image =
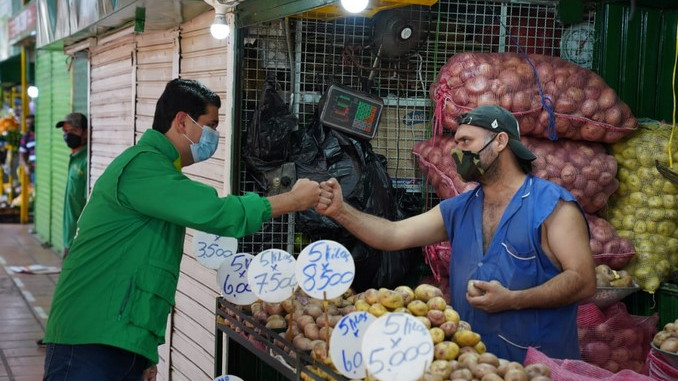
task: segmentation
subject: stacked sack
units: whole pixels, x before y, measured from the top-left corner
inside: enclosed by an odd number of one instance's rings
[[[584,209],[591,233],[590,245],[597,264],[605,264],[616,270],[623,268],[635,253],[632,242],[628,238],[620,237],[606,220],[594,215],[605,208],[609,198],[618,188],[616,159],[607,153],[604,143],[615,142],[637,129],[637,123],[629,108],[597,74],[556,57],[528,55],[529,61],[522,55],[514,53],[462,53],[451,57],[441,70],[430,89],[430,95],[435,105],[434,138],[415,144],[413,151],[421,169],[440,198],[449,198],[474,188],[477,184],[464,182],[456,172],[456,166],[450,153],[456,146],[454,139],[443,134],[442,129],[456,131],[458,116],[480,105],[497,104],[512,112],[520,123],[521,140],[538,157],[533,163],[533,174],[562,186],[572,193]],[[448,272],[450,243],[444,242],[425,248],[426,258],[437,278]],[[564,139],[553,141],[546,139],[553,133]],[[545,105],[553,106],[552,118]]]
[[[673,269],[678,268],[678,186],[658,171],[657,164],[669,166],[669,141],[671,133],[671,126],[661,124],[657,122],[651,122],[643,125],[632,136],[612,146],[612,151],[619,164],[618,177],[620,181],[620,187],[611,199],[608,215],[609,220],[617,230],[618,234],[633,241],[637,253],[631,260],[626,268],[643,289],[652,293],[659,287],[661,282],[670,279]],[[678,149],[672,148],[671,154],[674,163],[678,163]],[[673,171],[678,171],[678,166],[674,166]]]

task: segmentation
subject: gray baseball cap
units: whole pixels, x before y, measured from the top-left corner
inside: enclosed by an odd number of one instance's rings
[[[459,124],[471,125],[489,130],[495,132],[506,132],[509,137],[509,146],[514,154],[521,160],[532,161],[537,158],[528,148],[524,146],[520,140],[520,132],[519,123],[512,113],[501,107],[496,105],[482,105],[458,117]]]
[[[61,128],[66,123],[70,124],[75,127],[82,129],[87,129],[88,126],[87,119],[84,114],[79,113],[75,112],[74,113],[70,113],[62,120],[56,123],[56,128]]]

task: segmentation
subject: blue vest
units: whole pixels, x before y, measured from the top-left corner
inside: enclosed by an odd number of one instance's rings
[[[577,202],[567,190],[550,182],[528,175],[524,183],[507,206],[488,247],[487,253],[483,253],[482,217],[484,194],[481,187],[439,203],[451,245],[450,276],[451,304],[459,312],[461,319],[470,323],[474,331],[480,334],[488,350],[501,358],[522,363],[529,345],[554,358],[580,359],[576,323],[577,303],[557,308],[512,310],[495,313],[488,313],[471,307],[466,298],[467,282],[472,279],[485,281],[498,280],[505,287],[511,290],[520,290],[535,287],[558,275],[559,271],[548,258],[541,248],[541,225],[553,211],[559,200]]]

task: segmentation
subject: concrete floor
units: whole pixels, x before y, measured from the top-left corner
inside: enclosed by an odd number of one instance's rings
[[[42,337],[49,312],[54,288],[59,274],[45,275],[13,273],[8,266],[40,264],[47,266],[61,266],[61,260],[58,254],[50,249],[43,247],[37,237],[30,233],[32,224],[0,224],[0,381],[33,381],[42,380],[45,349],[37,346],[36,341]]]

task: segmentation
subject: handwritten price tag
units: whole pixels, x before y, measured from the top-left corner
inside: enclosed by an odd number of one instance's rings
[[[382,316],[369,326],[362,341],[362,352],[370,375],[381,381],[414,381],[420,378],[433,361],[434,348],[432,338],[424,324],[411,315],[403,313],[390,313]]]
[[[344,246],[337,242],[329,240],[320,240],[312,243],[304,248],[298,256],[296,268],[296,276],[301,288],[310,296],[317,299],[323,299],[323,292],[329,300],[342,295],[350,286],[355,276],[355,267],[353,259],[350,253]]]
[[[214,381],[244,381],[239,377],[231,375],[222,375],[214,379]]]
[[[246,253],[239,253],[223,261],[217,272],[217,285],[220,289],[221,293],[226,300],[237,305],[248,305],[254,303],[258,298],[253,292],[248,283],[247,272],[249,266],[254,257],[253,255]]]
[[[199,263],[208,268],[214,269],[218,269],[224,260],[234,255],[237,251],[237,239],[230,237],[221,237],[221,236],[198,231],[193,238],[193,246],[194,254]]]
[[[376,319],[374,315],[364,312],[353,312],[343,317],[332,332],[330,343],[329,354],[338,371],[343,375],[350,379],[365,378],[366,374],[365,361],[361,350],[362,340],[368,326],[373,323]]]
[[[247,275],[249,285],[256,296],[264,301],[272,303],[280,302],[290,297],[293,291],[297,286],[297,282],[294,271],[296,262],[293,256],[285,251],[277,249],[270,249],[261,252],[254,258],[248,270]]]

